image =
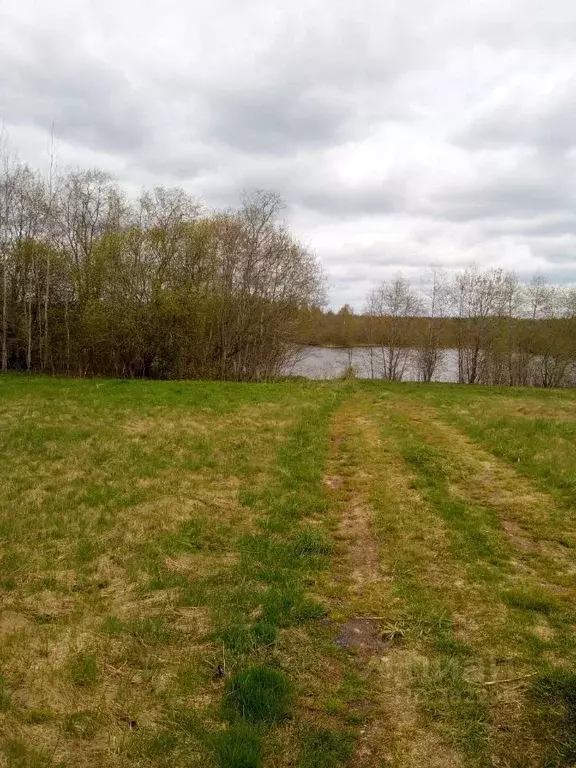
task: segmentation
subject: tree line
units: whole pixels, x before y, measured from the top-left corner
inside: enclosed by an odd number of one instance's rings
[[[208,210],[181,188],[156,187],[131,198],[112,176],[100,170],[71,169],[57,173],[51,156],[47,173],[41,174],[10,155],[0,135],[0,370],[96,375],[261,380],[277,377],[289,369],[290,360],[302,344],[333,344],[350,350],[357,345],[366,347],[372,377],[400,381],[410,369],[422,381],[434,380],[445,363],[448,349],[456,350],[459,382],[558,387],[574,383],[576,362],[576,289],[548,283],[541,275],[524,285],[513,272],[471,267],[450,277],[440,269],[431,269],[426,282],[416,288],[400,274],[372,289],[359,316],[346,306],[336,313],[323,311],[324,281],[319,262],[280,219],[283,203],[278,195],[266,191],[244,195],[234,210]]]
[[[551,284],[538,274],[528,284],[521,283],[514,272],[497,269],[482,270],[472,266],[451,276],[438,268],[431,269],[424,283],[416,288],[400,274],[370,291],[361,314],[356,315],[347,304],[337,312],[323,312],[317,308],[307,309],[301,315],[302,336],[308,344],[329,344],[347,349],[352,364],[352,347],[365,346],[372,377],[393,381],[402,380],[409,371],[422,381],[431,381],[438,375],[446,361],[449,350],[455,350],[458,382],[500,385],[526,385],[554,387],[576,384],[576,288]]]
[[[315,256],[295,238],[279,217],[284,204],[276,194],[261,192],[244,195],[237,209],[209,211],[181,188],[155,187],[132,200],[112,176],[100,170],[71,169],[59,174],[51,157],[48,172],[41,174],[10,155],[5,144],[0,151],[0,370],[15,370],[66,374],[255,380],[272,378],[283,371],[299,339],[301,311],[323,301],[323,275]]]

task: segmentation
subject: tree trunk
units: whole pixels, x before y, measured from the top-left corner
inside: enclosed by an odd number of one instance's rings
[[[48,251],[46,259],[46,280],[44,302],[44,366],[46,367],[50,361],[52,372],[54,372],[54,370],[51,358],[49,340],[49,303],[50,281],[51,276],[50,271],[51,262],[50,259],[50,252]]]
[[[7,372],[8,363],[7,346],[7,280],[8,260],[5,253],[3,256],[3,282],[2,305],[2,341],[1,364],[1,368],[2,372]]]

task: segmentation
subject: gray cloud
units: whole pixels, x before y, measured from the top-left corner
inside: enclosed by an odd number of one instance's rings
[[[570,191],[561,179],[539,179],[525,173],[523,169],[519,168],[514,172],[500,175],[490,179],[479,179],[468,184],[458,184],[447,190],[442,190],[431,197],[429,210],[431,214],[443,219],[459,222],[510,216],[530,218],[544,211],[564,211],[570,208],[571,202]]]
[[[382,25],[380,31],[381,39],[376,39],[369,24],[358,18],[363,4],[372,15],[376,7],[372,2],[364,0],[357,9],[346,3],[335,4],[320,25],[307,26],[301,15],[282,17],[284,26],[274,28],[255,53],[249,52],[237,67],[223,72],[218,66],[215,71],[193,70],[159,81],[163,90],[181,100],[191,97],[198,100],[199,112],[195,127],[202,138],[219,142],[232,149],[257,155],[279,156],[308,149],[317,150],[363,136],[376,123],[383,120],[410,120],[411,106],[399,98],[395,86],[405,75],[423,62],[423,46],[416,46],[413,32],[407,27],[400,37]]]
[[[360,215],[383,215],[403,210],[405,206],[405,192],[401,179],[384,179],[380,184],[364,185],[349,185],[339,188],[335,185],[331,187],[322,186],[318,183],[309,185],[305,184],[295,186],[293,198],[296,203],[302,207],[310,209],[322,215],[331,217],[336,216],[347,219],[353,219]]]
[[[210,100],[211,120],[205,133],[211,133],[215,139],[235,149],[258,154],[281,154],[304,146],[321,147],[341,141],[344,137],[348,118],[348,107],[328,92],[286,88],[278,88],[276,83],[263,87],[248,87],[212,94]]]
[[[452,0],[410,0],[392,5],[372,0],[272,0],[264,5],[258,0],[219,0],[200,6],[180,0],[152,0],[144,5],[133,0],[54,0],[48,5],[29,0],[0,0],[0,118],[25,159],[41,167],[50,128],[55,123],[61,162],[97,164],[114,171],[130,190],[151,183],[180,183],[212,205],[233,205],[243,188],[273,188],[286,197],[291,225],[320,256],[334,284],[333,301],[361,305],[369,285],[402,269],[416,281],[432,261],[454,270],[472,262],[518,269],[523,276],[537,269],[565,281],[576,280],[575,238],[576,84],[576,5],[570,0],[489,0],[471,5]]]
[[[507,235],[512,236],[523,236],[527,238],[534,236],[552,237],[567,234],[576,235],[576,213],[553,212],[549,214],[540,214],[529,219],[505,218],[494,218],[487,221],[482,229],[486,237]]]
[[[556,269],[557,265],[574,269],[576,266],[576,235],[572,234],[565,234],[551,238],[542,238],[534,237],[527,240],[531,250],[536,256],[541,258],[549,264],[551,269]]]
[[[145,107],[136,88],[123,73],[114,68],[112,64],[102,61],[71,45],[69,40],[59,36],[48,38],[33,30],[20,31],[20,45],[15,53],[5,52],[2,59],[0,99],[0,113],[18,124],[30,124],[49,131],[54,123],[62,140],[94,149],[120,153],[132,152],[142,146],[150,129]]]
[[[569,151],[576,143],[576,79],[569,70],[554,77],[549,74],[528,78],[524,77],[518,82],[502,87],[498,95],[479,107],[469,123],[455,139],[465,146],[483,148],[524,145],[553,153]]]

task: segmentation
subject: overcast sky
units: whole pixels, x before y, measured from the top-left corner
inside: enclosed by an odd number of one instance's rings
[[[106,168],[132,189],[157,183],[182,185],[211,205],[232,205],[243,188],[268,188],[282,193],[288,204],[287,216],[302,239],[319,255],[329,276],[333,306],[348,302],[360,309],[369,286],[401,270],[416,283],[428,265],[439,262],[451,270],[475,263],[516,269],[523,277],[538,271],[557,281],[576,282],[576,219],[574,169],[576,162],[576,1],[570,0],[283,0],[0,0],[0,116],[21,159],[45,167],[48,137],[55,122],[59,162]]]

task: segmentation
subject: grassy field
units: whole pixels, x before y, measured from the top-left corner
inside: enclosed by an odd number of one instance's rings
[[[0,765],[21,768],[102,766],[255,768],[260,765],[298,768],[459,766],[558,767],[576,763],[576,393],[438,385],[387,385],[368,382],[244,384],[65,380],[5,375],[0,382]]]

